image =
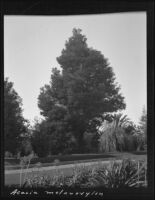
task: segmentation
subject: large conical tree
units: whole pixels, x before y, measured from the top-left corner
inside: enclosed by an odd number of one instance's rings
[[[23,118],[22,113],[22,100],[19,96],[18,94],[13,87],[13,83],[8,80],[8,78],[7,77],[4,81],[4,138],[5,146],[4,144],[5,150],[6,151],[8,151],[14,154],[18,152],[16,151],[19,150],[21,145],[21,140],[22,140],[21,136],[25,134],[27,130],[27,128],[25,124],[25,122],[28,122]]]
[[[82,150],[84,132],[88,130],[92,125],[93,119],[97,119],[107,112],[112,112],[123,109],[125,108],[124,97],[119,93],[120,89],[115,82],[115,76],[113,71],[107,60],[101,52],[89,47],[86,42],[86,36],[82,35],[80,29],[73,29],[73,34],[66,43],[61,55],[57,60],[60,65],[62,72],[61,72],[54,68],[51,78],[50,85],[46,85],[42,88],[39,96],[39,100],[38,104],[42,114],[45,116],[46,120],[52,122],[56,121],[62,124],[62,121],[66,125],[75,137],[76,137],[79,148]],[[94,127],[99,124],[93,123]]]

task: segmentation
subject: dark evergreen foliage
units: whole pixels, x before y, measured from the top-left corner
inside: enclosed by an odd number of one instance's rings
[[[11,152],[13,154],[17,153],[17,152],[20,148],[22,137],[21,137],[22,135],[23,137],[27,130],[26,123],[27,121],[23,118],[22,113],[22,100],[14,89],[13,87],[13,83],[8,80],[8,78],[7,77],[4,81],[4,133],[5,151]]]
[[[70,148],[70,145],[75,147],[75,145],[79,152],[83,152],[85,144],[83,138],[85,131],[95,131],[99,123],[93,123],[94,120],[101,117],[106,113],[124,109],[125,108],[124,97],[120,93],[120,88],[115,81],[115,75],[112,68],[102,53],[92,48],[89,48],[86,42],[86,36],[82,35],[80,29],[73,29],[73,34],[66,43],[61,55],[57,59],[62,71],[54,68],[52,72],[50,84],[42,87],[38,99],[38,105],[41,110],[41,113],[45,118],[48,128],[48,135],[52,145],[51,146],[57,143],[61,143],[59,148],[55,146],[55,149],[61,149]],[[72,138],[70,143],[65,145],[68,140],[68,135]],[[76,139],[77,146],[74,144]]]

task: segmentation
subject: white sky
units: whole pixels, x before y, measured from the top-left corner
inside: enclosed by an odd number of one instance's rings
[[[35,116],[40,117],[40,111],[37,105],[37,99],[40,92],[40,87],[44,86],[44,84],[48,84],[50,80],[51,70],[54,67],[59,67],[59,66],[55,58],[61,55],[61,51],[64,47],[65,42],[72,34],[72,28],[82,28],[82,33],[86,35],[88,46],[96,49],[102,52],[106,58],[108,58],[116,76],[116,80],[121,86],[121,92],[125,97],[125,101],[127,105],[126,109],[124,113],[137,124],[141,115],[143,106],[146,105],[147,92],[146,89],[147,84],[146,79],[146,12],[127,12],[129,13],[92,15],[70,16],[4,16],[4,76],[9,78],[10,81],[14,82],[14,87],[15,89],[23,100],[23,115],[32,122]]]

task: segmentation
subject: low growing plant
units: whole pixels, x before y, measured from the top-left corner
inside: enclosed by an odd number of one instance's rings
[[[108,165],[110,166],[103,166],[97,169],[95,174],[94,175],[89,181],[87,186],[92,187],[99,186],[103,186],[106,188],[117,188],[130,187],[145,186],[146,184],[146,163],[142,162],[136,162],[129,160],[124,160],[121,162],[112,162]]]
[[[46,186],[48,187],[49,186],[51,182],[51,178],[49,176],[45,175],[39,176],[41,175],[32,175],[31,177],[27,177],[27,179],[25,181],[24,185],[32,188],[42,187],[46,187]]]
[[[90,177],[92,177],[92,172],[93,170],[91,168],[87,167],[84,165],[80,167],[74,167],[73,169],[73,173],[71,177],[69,177],[68,181],[67,186],[72,187],[85,187],[85,186],[89,180]]]
[[[58,170],[53,177],[40,175],[32,176],[27,180],[27,185],[31,187],[44,187],[49,186],[60,187],[64,186],[73,187],[77,187],[92,188],[96,187],[113,188],[135,187],[139,187],[141,186],[143,187],[147,185],[147,169],[146,162],[142,161],[138,161],[138,162],[130,160],[124,160],[120,162],[117,161],[113,161],[106,165],[104,164],[99,163],[99,165],[94,167],[93,166],[89,167],[83,166],[79,167],[75,167],[74,166],[72,175],[68,176],[66,176]]]

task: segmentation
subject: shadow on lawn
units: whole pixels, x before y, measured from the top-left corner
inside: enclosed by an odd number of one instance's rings
[[[132,154],[137,155],[146,155],[147,153],[147,151],[138,151],[136,152],[131,152]]]

